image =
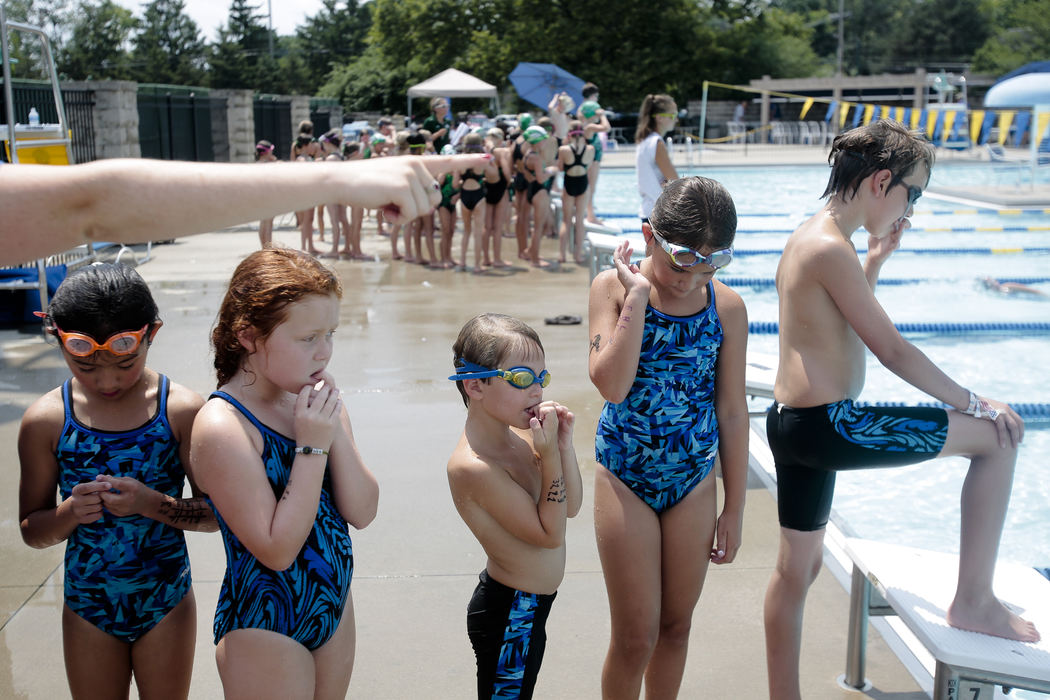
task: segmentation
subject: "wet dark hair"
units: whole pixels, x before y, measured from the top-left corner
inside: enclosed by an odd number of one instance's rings
[[[359,152],[360,150],[360,143],[348,141],[343,143],[342,152],[344,157],[348,157]]]
[[[581,93],[585,101],[593,95],[599,93],[599,89],[595,84],[590,82],[586,82],[581,89]]]
[[[517,318],[498,313],[484,313],[473,318],[463,326],[453,347],[453,363],[456,368],[463,366],[461,359],[490,369],[496,369],[512,351],[528,352],[537,349],[541,355],[545,352],[539,337],[535,330]],[[469,399],[461,381],[457,381],[456,386],[465,405],[469,407]],[[488,378],[479,380],[488,383]]]
[[[333,128],[321,135],[320,140],[329,143],[337,149],[339,149],[342,143],[342,133],[340,129]]]
[[[212,342],[218,387],[225,385],[234,376],[249,353],[240,342],[238,334],[254,327],[257,339],[266,339],[287,316],[287,306],[310,295],[342,295],[341,285],[335,273],[305,252],[288,248],[270,247],[252,253],[238,265],[232,276],[212,332]]]
[[[854,197],[864,179],[881,170],[888,169],[898,178],[908,177],[920,162],[926,164],[928,172],[932,172],[935,159],[935,149],[919,131],[911,131],[894,120],[882,119],[838,135],[834,140],[829,157],[832,171],[822,198],[838,195],[848,200]]]
[[[137,330],[158,320],[158,309],[147,284],[134,269],[123,264],[101,263],[88,266],[69,275],[59,286],[48,305],[47,316],[51,323],[64,331],[85,333],[100,342],[120,331]]]
[[[261,140],[256,144],[255,151],[255,160],[257,161],[261,158],[263,154],[273,152],[274,146],[269,140]]]
[[[705,177],[696,176],[676,179],[668,183],[655,203],[649,218],[650,224],[660,236],[669,242],[698,250],[707,247],[717,250],[730,247],[734,241],[737,222],[737,217],[734,203],[728,191],[719,182]]]

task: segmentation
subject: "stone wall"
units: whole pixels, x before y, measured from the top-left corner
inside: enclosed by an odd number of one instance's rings
[[[291,125],[294,133],[288,135],[289,141],[294,140],[298,132],[298,127],[301,122],[310,120],[310,97],[302,95],[293,95],[289,97],[291,105]],[[315,134],[316,137],[321,134]]]
[[[139,118],[137,99],[138,84],[131,81],[83,81],[63,83],[63,87],[95,91],[95,102],[93,113],[93,128],[95,140],[95,154],[97,158],[140,157]]]
[[[226,99],[227,138],[229,149],[228,161],[233,162],[254,162],[255,136],[254,109],[254,93],[250,90],[211,90],[211,97]]]

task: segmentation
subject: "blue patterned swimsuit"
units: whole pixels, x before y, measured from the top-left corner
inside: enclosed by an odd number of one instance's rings
[[[639,361],[635,380],[625,400],[618,404],[606,403],[599,419],[595,443],[596,459],[656,512],[661,513],[678,503],[712,470],[718,452],[719,438],[714,402],[715,368],[723,336],[722,326],[716,311],[713,283],[708,282],[708,305],[697,314],[687,317],[669,316],[647,305]]]
[[[260,563],[239,540],[213,504],[226,551],[227,568],[220,591],[214,623],[214,639],[216,644],[229,632],[239,629],[263,629],[288,636],[313,651],[326,643],[338,627],[349,592],[353,568],[353,553],[348,525],[337,509],[331,490],[330,477],[326,470],[315,523],[296,559],[285,571],[275,571]],[[288,482],[294,455],[295,441],[264,425],[237,400],[224,392],[214,392],[211,397],[225,400],[239,410],[260,431],[264,444],[261,457],[267,477],[276,498],[280,499]]]
[[[190,565],[183,531],[141,515],[118,517],[105,510],[97,522],[78,525],[68,539],[65,556],[64,596],[68,608],[104,632],[131,644],[158,624],[188,593],[191,586]],[[77,483],[93,482],[98,474],[133,478],[162,493],[177,498],[182,494],[185,473],[179,455],[179,447],[167,418],[168,377],[159,376],[157,413],[145,425],[130,431],[112,432],[89,428],[78,422],[74,414],[70,379],[61,386],[66,417],[55,454],[60,469],[59,488],[63,499],[68,499]]]

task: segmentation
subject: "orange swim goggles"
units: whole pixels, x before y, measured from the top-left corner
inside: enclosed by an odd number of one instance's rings
[[[121,331],[113,334],[101,344],[90,336],[82,333],[63,331],[48,317],[40,312],[33,312],[37,315],[45,319],[45,327],[48,331],[52,331],[57,335],[62,346],[72,355],[78,357],[88,357],[100,350],[105,350],[116,356],[123,356],[135,353],[148,333],[151,323],[147,324],[137,331]]]

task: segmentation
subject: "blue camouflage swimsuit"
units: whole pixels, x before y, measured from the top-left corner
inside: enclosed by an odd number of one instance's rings
[[[141,515],[118,517],[105,510],[97,522],[78,525],[68,539],[65,556],[64,598],[68,608],[104,632],[131,644],[158,624],[188,593],[191,586],[190,565],[183,531]],[[74,414],[70,379],[61,386],[66,416],[55,454],[60,469],[59,486],[63,499],[68,499],[77,483],[93,482],[98,474],[133,478],[166,495],[181,498],[185,473],[179,454],[179,447],[167,418],[168,377],[159,376],[157,413],[144,425],[133,430],[114,432],[92,429],[78,422]]]
[[[647,305],[638,368],[634,382],[625,400],[618,404],[606,403],[599,419],[595,442],[596,460],[617,477],[656,512],[661,513],[678,503],[712,470],[718,452],[719,438],[714,402],[715,368],[723,335],[721,323],[716,311],[713,282],[709,282],[707,288],[709,302],[703,311],[688,317],[669,316]]]
[[[348,525],[337,509],[331,490],[330,476],[326,469],[318,510],[313,527],[294,562],[284,571],[275,571],[260,563],[239,540],[213,504],[226,551],[227,568],[220,591],[214,623],[214,639],[216,644],[229,632],[239,629],[262,629],[285,635],[313,651],[327,642],[338,627],[349,593],[353,568],[353,553]],[[263,424],[232,396],[218,390],[210,397],[224,399],[236,408],[259,430],[264,442],[261,458],[275,497],[280,499],[288,482],[296,444],[294,440],[277,432]]]

